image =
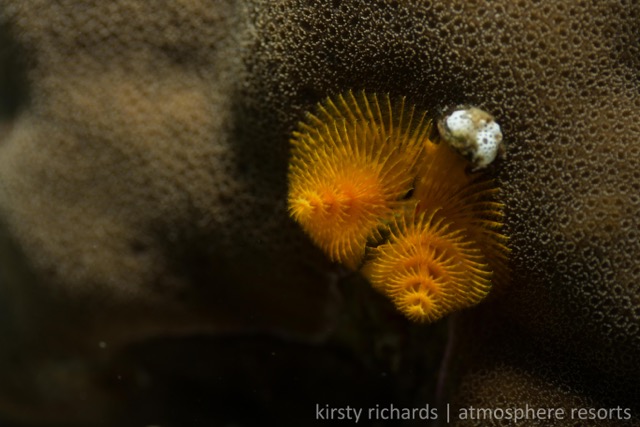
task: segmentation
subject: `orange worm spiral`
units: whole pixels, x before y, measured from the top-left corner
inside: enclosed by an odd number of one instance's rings
[[[364,274],[374,287],[388,296],[405,316],[416,321],[432,322],[454,311],[477,304],[489,293],[493,283],[507,281],[507,237],[502,234],[503,206],[499,201],[499,188],[482,173],[472,173],[467,160],[444,142],[437,143],[430,139],[432,125],[424,113],[417,114],[414,107],[406,108],[404,97],[395,104],[386,96],[368,95],[362,92],[356,96],[350,91],[318,105],[316,114],[309,114],[293,135],[289,177],[288,209],[291,215],[316,244],[332,259]]]
[[[300,123],[300,130],[292,135],[292,158],[289,170],[289,210],[292,216],[321,248],[334,260],[356,269],[364,255],[367,239],[376,236],[377,229],[403,203],[402,199],[412,188],[424,139],[430,127],[424,116],[415,117],[413,108],[405,111],[404,100],[394,109],[388,96],[381,100],[375,95],[369,97],[362,93],[357,99],[352,92],[319,105],[317,115],[308,114],[306,123]]]

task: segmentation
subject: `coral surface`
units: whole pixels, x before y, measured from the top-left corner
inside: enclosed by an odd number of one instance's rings
[[[219,405],[219,413],[257,407],[284,425],[311,425],[313,406],[287,416],[280,398],[302,403],[358,395],[356,405],[385,400],[414,405],[443,394],[458,405],[534,402],[538,405],[629,407],[636,420],[605,422],[637,426],[640,374],[640,156],[639,137],[640,5],[631,1],[515,0],[333,1],[283,0],[78,1],[0,0],[1,125],[0,138],[0,413],[6,418],[80,425],[134,423],[126,393],[138,392],[141,408],[158,408],[162,379],[175,386],[174,373],[192,366],[207,383],[215,402],[237,401],[228,384],[245,384],[242,405]],[[376,295],[341,282],[355,279],[335,270],[288,216],[286,198],[290,133],[319,100],[351,88],[403,97],[425,111],[443,111],[456,105],[473,105],[492,113],[501,126],[510,156],[495,178],[504,192],[506,232],[510,237],[512,285],[446,328],[439,324],[417,330],[396,317]],[[287,352],[268,340],[235,360],[238,370],[225,369],[224,339],[210,351],[174,354],[163,346],[144,345],[144,341],[194,333],[218,337],[230,334],[277,336],[279,342],[325,350],[305,366],[296,355],[314,352]],[[294,397],[269,382],[271,369],[279,369],[299,393]],[[336,393],[311,393],[315,379]],[[290,363],[271,364],[269,357],[286,352]],[[501,421],[460,421],[458,425],[502,425]],[[155,368],[150,356],[161,354],[168,369]],[[602,420],[577,420],[574,425],[604,425]],[[138,423],[157,423],[153,414]],[[194,363],[200,353],[211,363]],[[127,362],[147,368],[126,370]],[[196,418],[192,406],[182,413]],[[532,419],[526,425],[549,425]]]

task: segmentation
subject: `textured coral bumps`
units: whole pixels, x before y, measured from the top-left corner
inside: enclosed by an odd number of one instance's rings
[[[490,180],[469,172],[469,162],[445,143],[437,144],[429,138],[433,126],[424,113],[417,114],[415,107],[406,107],[404,98],[394,104],[389,97],[349,92],[319,104],[317,114],[309,114],[292,138],[292,152],[289,170],[289,212],[309,236],[330,258],[364,274],[375,288],[387,295],[408,318],[418,321],[434,321],[453,311],[476,304],[488,294],[493,279],[503,277],[505,271],[506,237],[501,234],[502,205],[496,200],[498,190]]]

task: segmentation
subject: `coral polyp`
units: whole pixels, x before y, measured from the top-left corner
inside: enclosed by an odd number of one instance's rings
[[[382,98],[349,92],[319,104],[316,114],[309,114],[293,135],[291,160],[289,170],[289,212],[311,238],[330,258],[362,273],[376,289],[388,296],[405,316],[415,321],[432,322],[454,311],[477,304],[488,294],[494,283],[506,281],[508,274],[506,265],[507,239],[502,233],[503,209],[495,182],[476,170],[489,166],[487,161],[479,167],[472,154],[462,151],[442,137],[432,140],[432,123],[425,113],[417,114],[415,107],[406,108],[405,98],[394,104],[387,95]]]
[[[390,225],[390,236],[387,242],[373,249],[371,260],[363,267],[363,272],[374,287],[389,296],[398,308],[402,312],[410,319],[420,321],[434,321],[453,311],[474,305],[484,298],[490,290],[491,271],[480,249],[467,239],[462,229],[457,230],[443,218],[438,219],[437,211],[432,211],[428,214],[401,215]]]
[[[412,108],[405,112],[404,100],[393,106],[388,96],[379,100],[376,95],[368,96],[363,92],[356,97],[351,91],[319,105],[317,115],[308,114],[307,119],[292,136],[292,157],[289,170],[289,210],[292,216],[332,260],[341,262],[355,270],[364,255],[367,239],[377,236],[377,229],[404,203],[403,199],[413,187],[417,165],[430,124],[424,116],[416,117]]]

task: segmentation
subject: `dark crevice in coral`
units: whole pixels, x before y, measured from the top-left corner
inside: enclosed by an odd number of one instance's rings
[[[10,121],[25,107],[28,102],[29,96],[29,88],[27,76],[27,56],[24,49],[13,36],[9,25],[0,21],[0,123]]]

